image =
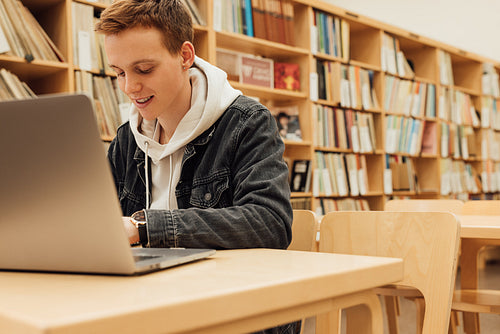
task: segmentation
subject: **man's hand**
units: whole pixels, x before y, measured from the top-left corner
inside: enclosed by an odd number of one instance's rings
[[[128,238],[129,238],[129,242],[132,246],[134,244],[139,243],[140,239],[139,238],[139,234],[138,230],[135,225],[132,221],[130,217],[122,217],[122,220],[126,229]]]

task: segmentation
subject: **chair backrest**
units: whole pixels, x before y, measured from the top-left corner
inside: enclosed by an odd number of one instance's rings
[[[385,211],[425,211],[423,212],[432,211],[439,211],[450,212],[458,215],[461,214],[464,206],[464,202],[460,200],[450,199],[409,199],[407,200],[389,200],[385,205]]]
[[[404,262],[404,279],[397,284],[416,288],[423,294],[425,303],[425,311],[423,329],[424,334],[447,332],[451,304],[454,287],[459,241],[460,226],[455,216],[447,212],[401,212],[372,211],[368,212],[330,212],[323,217],[320,226],[320,236],[319,251],[360,255],[391,257],[403,258]]]
[[[462,213],[464,215],[500,215],[500,200],[472,200],[465,202]]]
[[[312,251],[316,251],[317,249],[316,243],[318,228],[318,224],[316,216],[314,212],[309,210],[293,210],[292,236],[292,240],[288,248],[289,250]]]

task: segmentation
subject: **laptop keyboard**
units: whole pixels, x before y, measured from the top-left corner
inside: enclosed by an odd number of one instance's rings
[[[137,262],[139,261],[151,259],[157,258],[160,256],[148,255],[134,255],[133,258],[134,256],[134,261]]]

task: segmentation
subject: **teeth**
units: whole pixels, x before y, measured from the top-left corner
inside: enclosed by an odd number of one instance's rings
[[[137,102],[142,103],[144,103],[148,101],[153,97],[151,96],[149,97],[141,99],[138,99]]]

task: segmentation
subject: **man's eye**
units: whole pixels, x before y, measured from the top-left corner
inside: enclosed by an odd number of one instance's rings
[[[123,72],[118,72],[116,73],[117,77],[124,77],[125,75],[125,73]]]
[[[149,69],[138,69],[138,72],[142,74],[146,74],[151,73],[153,69],[151,68],[147,68]]]

